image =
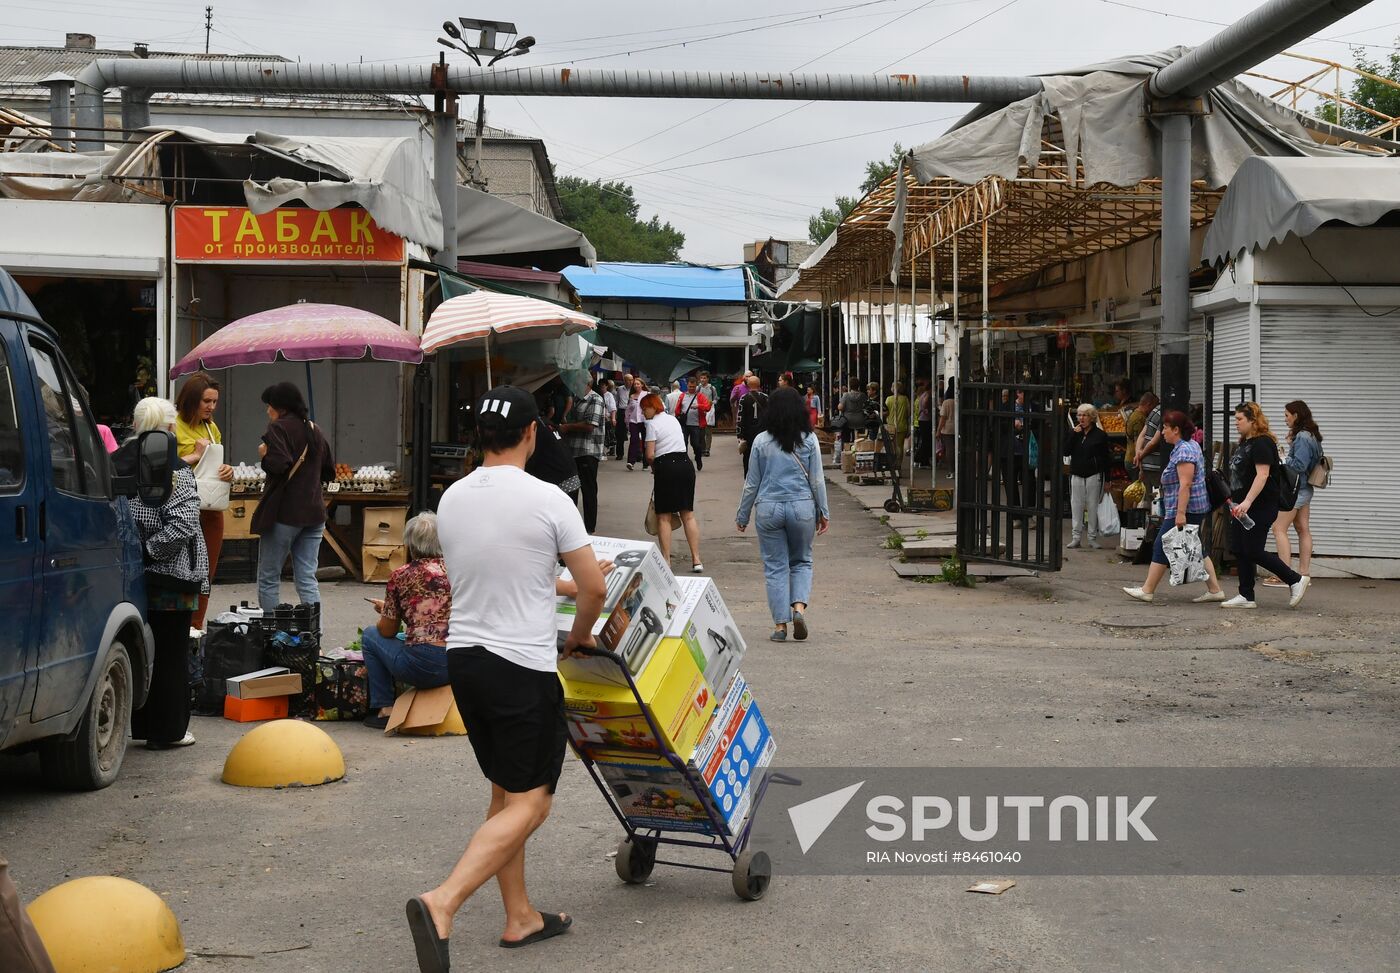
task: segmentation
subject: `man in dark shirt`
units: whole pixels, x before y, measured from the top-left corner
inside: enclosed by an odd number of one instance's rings
[[[749,391],[738,403],[738,425],[739,445],[742,456],[744,473],[747,476],[752,445],[757,436],[764,431],[764,413],[768,399],[767,395],[760,390],[760,382],[758,376],[750,376],[747,381]]]
[[[536,446],[525,466],[525,471],[536,478],[559,487],[573,501],[577,503],[580,486],[580,478],[571,452],[563,442],[561,435],[536,418]]]

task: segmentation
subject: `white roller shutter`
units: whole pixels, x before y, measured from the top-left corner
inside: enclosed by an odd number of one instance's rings
[[[1315,493],[1311,514],[1315,554],[1400,558],[1400,453],[1388,431],[1400,409],[1400,314],[1378,318],[1368,316],[1356,307],[1290,307],[1260,306],[1260,403],[1279,436],[1287,435],[1282,406],[1295,398],[1308,403],[1324,437],[1323,449],[1338,464],[1331,487]],[[1220,320],[1217,316],[1217,384],[1220,376]]]
[[[1223,407],[1223,391],[1226,384],[1257,384],[1257,369],[1253,351],[1252,314],[1250,305],[1240,305],[1214,314],[1214,356],[1212,397],[1217,414]],[[1202,389],[1205,382],[1202,375]]]

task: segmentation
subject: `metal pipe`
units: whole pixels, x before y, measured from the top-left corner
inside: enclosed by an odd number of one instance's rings
[[[151,91],[145,88],[126,87],[121,90],[121,109],[122,129],[126,132],[135,132],[151,125],[149,102]]]
[[[981,258],[982,286],[981,297],[983,381],[990,381],[990,362],[991,340],[989,305],[989,235],[988,220],[984,219],[981,223]]]
[[[47,84],[50,90],[50,134],[51,140],[65,146],[69,145],[73,137],[73,121],[72,117],[73,99],[73,81],[55,79],[40,83]]]
[[[887,76],[716,71],[712,72],[554,68],[489,69],[453,65],[446,71],[447,89],[458,94],[796,100],[801,101],[990,102],[1008,103],[1038,94],[1044,86],[1040,78],[1013,76],[921,75],[901,74]],[[431,94],[430,64],[308,64],[273,61],[240,61],[101,59],[90,63],[78,76],[79,86],[96,87],[137,86],[155,90],[211,92],[254,91],[269,93],[361,92]]]
[[[1273,56],[1322,29],[1369,4],[1370,0],[1270,0],[1154,74],[1149,83],[1150,94],[1160,97],[1196,96]]]
[[[440,111],[433,114],[434,185],[442,213],[444,238],[434,260],[452,271],[457,271],[458,242],[456,189],[457,161],[456,129],[457,123],[455,111]],[[455,99],[451,105],[455,110]]]
[[[444,70],[444,90],[458,94],[786,100],[1010,103],[1040,93],[1044,84],[1037,78],[1006,76],[880,76],[774,73],[581,70],[570,68],[485,69],[473,67],[449,67]],[[76,76],[78,126],[99,132],[80,141],[80,148],[102,148],[103,92],[111,87],[133,87],[156,91],[193,92],[254,92],[266,94],[363,93],[417,95],[437,93],[431,64],[306,64],[275,61],[243,61],[100,59],[90,63]]]
[[[1164,408],[1189,408],[1188,332],[1189,328],[1190,214],[1192,145],[1192,116],[1183,114],[1161,116],[1162,199],[1161,204],[1161,274],[1162,314],[1159,332],[1161,360],[1161,389]]]

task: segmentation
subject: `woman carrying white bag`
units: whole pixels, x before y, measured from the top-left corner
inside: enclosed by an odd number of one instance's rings
[[[1194,528],[1198,531],[1211,512],[1211,504],[1205,482],[1206,469],[1201,447],[1192,438],[1195,428],[1189,417],[1181,410],[1169,410],[1162,417],[1162,437],[1172,448],[1169,460],[1162,472],[1162,486],[1165,514],[1154,545],[1147,579],[1141,587],[1126,587],[1122,589],[1129,597],[1142,602],[1153,602],[1157,588],[1171,566],[1164,544],[1168,542],[1168,535]],[[1210,558],[1203,555],[1200,564],[1204,568],[1207,591],[1191,600],[1196,603],[1225,602],[1225,596]],[[1187,572],[1185,565],[1179,563],[1172,584],[1191,579],[1195,572]],[[1188,541],[1174,551],[1179,556],[1193,545]]]
[[[214,579],[224,532],[224,510],[228,507],[233,470],[225,461],[220,430],[213,420],[220,393],[220,385],[205,372],[195,372],[184,381],[175,400],[177,412],[176,433],[179,456],[193,468],[200,499],[200,524],[208,554],[210,580]],[[203,631],[209,595],[201,595],[197,609],[191,619],[192,630]]]

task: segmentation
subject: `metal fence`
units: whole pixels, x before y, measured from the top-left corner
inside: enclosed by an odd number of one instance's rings
[[[1059,386],[988,382],[963,384],[959,390],[958,427],[959,468],[957,513],[957,548],[960,558],[1047,571],[1061,570],[1065,478],[1061,459],[1068,431],[1063,391]]]

